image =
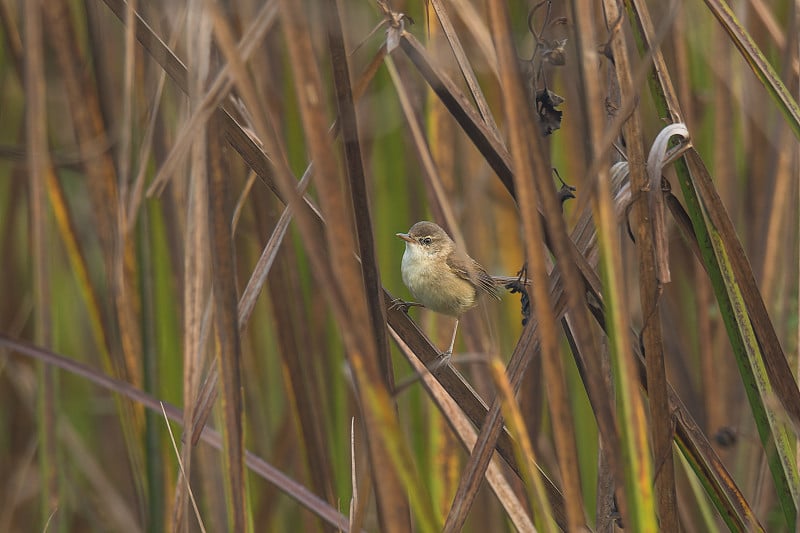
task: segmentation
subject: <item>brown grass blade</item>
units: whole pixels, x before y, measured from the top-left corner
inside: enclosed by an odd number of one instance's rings
[[[286,279],[289,274],[287,267],[279,266],[277,274],[280,278],[273,278],[270,282],[270,291],[273,296],[282,354],[288,368],[295,400],[300,416],[300,424],[308,447],[307,451],[312,480],[317,491],[333,501],[331,482],[332,472],[326,452],[326,433],[321,414],[323,410],[310,382],[311,374],[305,369],[312,367],[313,362],[297,353],[310,353],[310,346],[297,346],[294,340],[302,337],[295,324],[306,323],[306,320],[293,321],[289,318],[296,313],[287,307],[299,290],[293,293],[287,291],[292,284],[278,284],[277,279]],[[232,34],[220,10],[214,9],[215,28],[220,45],[228,60],[232,77],[239,87],[253,119],[258,133],[269,132],[270,140],[267,144],[281,150],[280,146],[271,139],[271,129],[263,120],[256,96],[244,67],[243,60],[234,48]],[[258,293],[265,280],[273,259],[293,214],[293,208],[291,202],[284,211],[262,255],[239,305],[239,327],[244,329]],[[312,175],[312,165],[308,166],[295,194],[303,195]],[[282,152],[274,152],[282,163],[288,160]],[[209,379],[208,383],[213,388],[214,379]],[[292,285],[297,289],[296,279]]]
[[[769,211],[770,215],[766,232],[767,240],[764,246],[763,260],[760,265],[755,265],[761,272],[760,280],[761,291],[765,301],[770,302],[771,310],[774,314],[778,310],[778,306],[774,304],[781,296],[779,289],[782,263],[780,257],[787,249],[791,249],[791,241],[793,236],[789,234],[791,211],[792,207],[797,205],[792,194],[792,186],[796,182],[798,163],[797,155],[800,151],[800,144],[797,139],[793,138],[785,125],[780,125],[778,139],[778,160],[775,165],[776,182],[772,194]]]
[[[360,496],[361,492],[367,497],[371,491],[371,478],[363,472],[363,468],[358,469],[356,449],[356,431],[355,418],[351,418],[350,431],[351,471],[351,482],[353,494],[350,504],[350,511],[349,515],[351,528],[351,532],[361,530],[367,510],[369,500]]]
[[[654,460],[658,466],[655,475],[656,504],[660,527],[670,531],[679,530],[675,483],[675,470],[672,452],[673,434],[669,404],[659,301],[662,291],[662,284],[670,281],[664,201],[661,189],[661,166],[649,158],[645,167],[645,152],[640,114],[634,111],[622,128],[626,144],[631,188],[637,200],[633,205],[636,248],[639,266],[639,288],[641,311],[644,318],[642,333],[647,371],[647,388],[649,393],[650,429]],[[631,76],[632,69],[628,55],[628,45],[622,31],[616,31],[611,39],[616,76],[622,100],[639,99],[638,91]],[[604,2],[607,20],[612,21],[624,15],[613,0],[608,0]],[[666,142],[663,149],[653,150],[657,158],[666,151]],[[639,192],[648,190],[648,194],[643,198]]]
[[[322,446],[326,440],[320,436],[326,432],[320,423],[318,402],[319,396],[309,391],[306,385],[309,375],[303,371],[312,361],[301,364],[295,354],[311,353],[308,348],[299,350],[292,348],[292,338],[302,338],[299,332],[294,335],[283,335],[293,323],[280,325],[284,315],[278,310],[279,341],[284,348],[280,352],[286,355],[286,362],[293,385],[294,397],[301,414],[300,419],[309,449],[312,480],[318,493],[328,495],[329,501],[333,501],[329,482],[331,478],[330,469],[325,451]],[[276,223],[269,240],[258,261],[240,299],[238,309],[240,331],[244,331],[248,324],[253,308],[271,269],[293,214],[291,206],[287,206]],[[199,396],[199,407],[195,420],[195,426],[192,442],[197,441],[216,397],[216,383],[218,375],[215,367],[207,377]],[[269,286],[273,302],[291,302],[300,289],[286,293],[287,287],[296,286],[296,282],[278,283],[273,279]],[[297,186],[297,194],[303,196],[313,174],[313,165],[309,165]],[[372,68],[360,79],[360,88],[357,92],[362,93],[375,72]],[[284,279],[290,270],[279,265],[277,279]],[[241,70],[236,67],[237,76],[242,76]],[[282,153],[279,160],[286,161],[286,156]],[[242,136],[251,143],[251,136]],[[331,129],[336,131],[336,123]]]
[[[46,92],[44,64],[44,48],[41,5],[38,1],[25,4],[24,16],[25,42],[25,72],[26,112],[25,123],[29,178],[29,214],[34,303],[34,338],[36,343],[48,347],[53,343],[52,319],[51,314],[50,266],[51,262],[48,239],[48,213],[45,186],[50,162],[47,135]],[[42,485],[40,507],[43,516],[52,515],[51,522],[55,528],[63,527],[63,513],[57,513],[62,500],[57,437],[57,380],[53,369],[45,365],[38,373],[38,390],[37,405],[39,413],[39,461]]]
[[[471,33],[474,40],[481,51],[485,61],[488,63],[488,67],[497,77],[497,58],[490,32],[487,25],[485,15],[478,10],[469,0],[449,0],[449,3],[455,8],[454,12],[462,21],[467,30]]]
[[[450,46],[457,61],[460,70],[465,80],[481,116],[491,132],[499,135],[499,130],[473,70],[471,66],[445,6],[443,0],[431,0],[431,4],[435,12]]]
[[[233,79],[238,81],[242,89],[245,101],[256,111],[260,107],[248,79],[243,61],[234,44],[232,33],[220,11],[215,5],[211,4],[211,12],[215,31],[221,48],[228,60],[227,66]],[[194,418],[192,442],[196,442],[199,437],[199,433],[205,424],[213,406],[217,393],[218,367],[210,370],[197,397],[199,406]],[[238,304],[237,321],[238,328],[243,329],[246,322],[242,320],[250,315],[256,297],[268,272],[267,264],[260,261],[259,272],[254,273],[257,284],[253,285],[253,276],[248,286],[249,290]],[[268,164],[263,151],[256,145],[252,136],[237,125],[227,113],[217,115],[219,120],[229,124],[228,133],[235,131],[239,133],[236,138],[248,146],[251,154],[256,154],[263,167]],[[274,146],[277,153],[279,143],[272,141],[272,130],[267,127],[262,118],[263,114],[259,111],[253,114],[258,132],[267,132],[268,145]],[[290,204],[285,211],[284,225],[288,225],[292,210]],[[207,308],[202,331],[206,331],[205,324],[211,310]],[[279,170],[288,176],[292,173],[282,165]],[[282,238],[283,234],[278,232],[275,246]],[[285,163],[286,158],[277,160]],[[307,178],[311,176],[309,167]],[[266,255],[268,264],[270,255]],[[277,251],[277,245],[272,249]],[[263,176],[267,175],[265,170]],[[289,176],[288,180],[293,181]],[[260,283],[256,280],[261,279]]]
[[[182,389],[184,416],[183,424],[190,434],[196,431],[192,424],[197,419],[197,411],[200,406],[197,401],[201,378],[207,355],[207,336],[204,317],[210,299],[211,281],[209,249],[209,198],[207,172],[208,139],[204,128],[193,130],[191,141],[191,152],[190,171],[186,188],[186,216],[183,252],[183,362]],[[208,18],[204,10],[193,8],[188,11],[187,25],[201,29],[188,35],[189,61],[192,75],[189,80],[190,109],[196,109],[201,98],[210,61],[211,43]],[[189,500],[193,468],[193,441],[183,441],[181,452],[181,467],[186,481],[176,484],[173,513],[173,530],[187,532],[189,527]]]
[[[272,189],[281,191],[278,196],[288,203],[288,209],[294,212],[303,237],[313,252],[308,257],[322,289],[337,311],[344,312],[344,298],[340,297],[335,286],[327,282],[324,272],[328,270],[325,250],[319,237],[321,218],[318,212],[308,200],[298,195],[296,188],[297,184],[286,162],[286,157],[273,158],[274,173],[269,169],[270,165],[260,147],[255,144],[253,137],[231,121],[232,126],[227,129],[228,138],[263,179],[267,179]],[[224,19],[218,11],[214,11],[214,20],[220,45],[232,68],[232,75],[239,86],[245,103],[249,109],[256,110],[260,107],[241,60],[232,45],[233,40]],[[262,113],[252,113],[256,133],[270,152],[276,154],[281,153],[280,143],[276,137],[274,131],[265,124]],[[202,393],[203,403],[201,428],[210,410],[210,406],[216,394],[216,382],[217,376],[213,370],[207,377]],[[223,120],[231,119],[229,115],[223,114]],[[277,185],[271,181],[272,176],[276,179]]]
[[[246,513],[244,463],[243,404],[241,366],[241,350],[239,334],[237,306],[237,295],[234,270],[235,254],[231,232],[230,187],[222,156],[222,140],[218,132],[219,123],[213,120],[209,125],[209,166],[208,179],[212,273],[215,307],[215,330],[218,343],[217,350],[217,363],[220,374],[225,446],[225,472],[226,494],[230,499],[229,512],[229,527],[236,532],[244,532],[246,528]]]
[[[131,160],[133,128],[133,109],[135,56],[136,48],[134,28],[135,24],[127,24],[124,37],[124,55],[122,89],[122,107],[120,121],[120,130],[118,144],[118,162],[117,167],[119,172],[120,194],[120,203],[124,206],[128,204],[130,193]],[[126,20],[132,21],[137,9],[137,0],[128,0],[126,12]],[[123,210],[121,223],[125,230],[128,226],[128,222],[125,216],[127,212]]]

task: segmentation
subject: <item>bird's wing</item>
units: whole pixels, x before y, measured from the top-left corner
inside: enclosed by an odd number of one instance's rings
[[[481,265],[464,253],[457,253],[459,257],[448,257],[447,263],[450,268],[460,277],[470,282],[478,289],[488,294],[496,299],[500,300],[500,289],[494,279],[485,270]],[[472,273],[464,266],[472,264]]]
[[[501,291],[500,288],[495,281],[483,268],[483,267],[476,262],[474,262],[476,269],[479,287],[496,300],[501,300],[500,295]]]

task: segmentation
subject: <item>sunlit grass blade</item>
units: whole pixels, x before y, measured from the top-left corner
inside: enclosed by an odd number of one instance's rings
[[[517,438],[518,446],[517,458],[522,469],[531,508],[533,512],[537,531],[553,533],[559,530],[553,519],[552,513],[542,480],[542,476],[535,463],[535,456],[529,437],[528,429],[525,425],[519,406],[515,400],[511,385],[506,378],[504,364],[498,359],[494,357],[489,363],[492,376],[502,399],[504,416],[510,429]]]

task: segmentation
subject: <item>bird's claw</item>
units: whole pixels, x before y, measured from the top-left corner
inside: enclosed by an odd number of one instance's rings
[[[394,298],[388,308],[390,310],[399,310],[403,312],[407,312],[409,307],[403,299],[399,298]]]
[[[452,350],[448,350],[441,353],[433,360],[432,360],[428,366],[429,371],[433,374],[435,374],[442,368],[446,367],[449,363],[452,358]]]
[[[406,301],[401,298],[394,298],[388,308],[390,310],[398,310],[402,312],[407,313],[409,308],[418,306],[421,307],[424,305],[414,302],[410,302]]]

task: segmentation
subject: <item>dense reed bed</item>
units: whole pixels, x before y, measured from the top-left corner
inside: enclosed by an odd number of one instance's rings
[[[0,295],[0,531],[615,531],[796,531],[800,489],[797,437],[800,420],[800,391],[797,385],[800,198],[799,3],[782,0],[722,2],[430,0],[423,2],[356,0],[182,0],[0,0]],[[404,243],[394,235],[425,219],[437,222],[493,275],[520,275],[513,292],[463,315],[453,358],[440,364],[454,321],[426,310],[392,305],[410,296],[399,275]]]

